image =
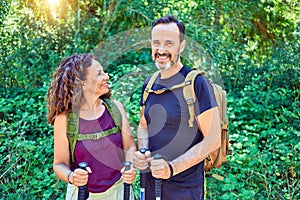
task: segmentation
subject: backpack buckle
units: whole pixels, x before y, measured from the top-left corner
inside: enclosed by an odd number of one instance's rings
[[[189,80],[187,81],[185,81],[185,85],[183,86],[191,85],[191,82],[193,81]]]
[[[190,98],[186,99],[186,101],[189,106],[193,104],[194,102],[193,103],[193,98]]]

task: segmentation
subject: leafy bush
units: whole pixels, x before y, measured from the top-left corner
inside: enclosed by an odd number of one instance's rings
[[[274,51],[275,56],[265,62],[261,68],[257,70],[251,81],[240,91],[236,91],[229,93],[228,101],[229,105],[230,131],[230,141],[234,154],[230,158],[228,163],[220,170],[214,171],[225,176],[225,181],[221,183],[215,180],[208,180],[208,197],[213,199],[297,199],[300,197],[298,192],[299,188],[299,177],[300,169],[298,156],[300,151],[299,140],[295,139],[299,137],[300,133],[299,125],[300,121],[299,94],[299,65],[292,63],[288,66],[281,62],[281,56],[276,57],[278,52]],[[210,191],[218,186],[221,188],[221,191]],[[294,54],[291,51],[289,55]]]
[[[2,197],[9,199],[36,199],[57,199],[61,194],[64,187],[60,185],[59,190],[55,190],[56,179],[52,169],[53,155],[53,133],[52,129],[46,121],[46,110],[44,96],[46,92],[46,87],[27,90],[16,89],[12,90],[7,90],[5,95],[1,95],[0,104],[2,107],[0,125],[0,151],[2,155],[0,161],[1,169],[1,185]]]

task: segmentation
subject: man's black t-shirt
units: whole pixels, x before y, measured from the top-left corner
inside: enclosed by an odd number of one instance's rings
[[[199,130],[196,120],[194,120],[194,126],[191,128],[188,123],[189,117],[189,113],[187,104],[183,96],[183,89],[181,88],[176,89],[159,94],[150,93],[145,104],[145,108],[144,115],[147,122],[149,149],[152,155],[159,153],[171,161],[184,153],[194,145],[202,141],[203,137],[202,133]],[[181,197],[183,198],[188,196],[192,199],[199,199],[203,194],[204,169],[203,161],[196,165],[175,176],[170,180],[163,182],[163,199],[174,199],[175,196],[179,200],[181,195],[185,195]],[[196,116],[213,107],[217,106],[211,85],[204,77],[198,76],[195,80],[194,88],[197,100],[194,107]],[[179,72],[171,77],[166,79],[161,79],[160,74],[152,87],[152,90],[156,90],[164,88],[170,88],[175,85],[184,82],[186,76],[191,70],[184,65]],[[154,199],[154,180],[150,173],[147,176],[146,199]],[[149,78],[147,78],[143,86],[143,92],[149,80]],[[186,188],[190,188],[188,193],[181,191],[186,190]]]

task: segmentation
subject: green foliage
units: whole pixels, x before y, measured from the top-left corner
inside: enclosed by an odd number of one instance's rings
[[[0,104],[2,105],[0,125],[0,151],[2,155],[0,159],[1,171],[0,175],[2,196],[5,199],[36,199],[55,199],[61,195],[61,191],[55,190],[56,178],[52,171],[53,153],[53,132],[46,120],[46,108],[44,102],[45,88],[37,89],[38,88],[25,91],[11,89],[7,91],[6,95],[1,95]],[[46,188],[53,189],[44,191]],[[60,190],[63,188],[60,185]]]
[[[139,103],[141,95],[142,85],[146,77],[150,76],[153,71],[155,71],[153,64],[150,64],[150,57],[148,51],[142,51],[138,54],[130,52],[122,56],[122,63],[117,62],[107,68],[107,71],[110,75],[110,82],[114,84],[112,86],[113,92],[113,97],[121,101],[123,104],[130,120],[129,123],[133,128],[134,136],[139,120],[139,113],[140,107]],[[127,59],[130,58],[130,60]]]
[[[229,100],[230,138],[234,154],[226,165],[220,170],[214,170],[218,173],[225,175],[225,181],[220,183],[215,180],[208,180],[208,189],[222,186],[222,190],[217,192],[209,193],[210,199],[217,199],[219,195],[221,199],[299,199],[299,174],[300,170],[299,161],[299,140],[295,139],[299,137],[300,133],[299,125],[300,121],[299,94],[299,66],[297,62],[293,62],[296,55],[292,52],[296,52],[297,48],[293,51],[289,52],[290,45],[286,45],[287,48],[274,50],[271,59],[266,59],[258,69],[253,74],[251,79],[245,87],[241,90],[234,90],[235,94],[229,92]],[[283,52],[287,56],[294,57],[287,63],[281,60]]]
[[[299,164],[300,108],[299,102],[300,88],[299,19],[300,13],[299,4],[292,1],[266,0],[259,1],[253,0],[247,2],[210,0],[178,2],[174,0],[164,1],[131,0],[127,1],[66,1],[59,6],[51,7],[46,1],[36,0],[17,1],[1,1],[0,6],[0,138],[0,186],[1,194],[4,199],[64,199],[66,184],[61,182],[55,187],[57,180],[52,170],[53,154],[53,130],[46,121],[45,95],[53,71],[63,57],[71,54],[92,52],[96,53],[109,75],[114,97],[122,102],[128,115],[134,134],[139,120],[139,102],[143,80],[154,71],[148,46],[135,49],[134,42],[129,41],[131,34],[140,35],[133,32],[125,32],[137,28],[142,29],[150,26],[153,19],[171,13],[182,20],[186,26],[186,35],[203,47],[221,74],[228,96],[231,147],[234,153],[221,169],[215,169],[211,172],[226,176],[223,182],[207,177],[207,199],[299,199],[299,180],[300,168]],[[139,195],[139,174],[133,186],[136,199]],[[143,35],[135,40],[148,40],[149,34]],[[190,66],[194,64],[185,56],[184,63]],[[130,46],[120,54],[117,49]],[[106,42],[105,48],[101,49]]]

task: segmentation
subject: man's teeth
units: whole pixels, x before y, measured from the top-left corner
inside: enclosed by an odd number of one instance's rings
[[[158,58],[168,58],[168,56],[158,56]]]

